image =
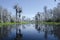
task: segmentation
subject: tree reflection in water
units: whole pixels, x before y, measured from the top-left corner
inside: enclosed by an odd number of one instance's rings
[[[20,27],[18,30],[18,25],[16,23],[16,36],[15,40],[22,40],[23,35],[22,35]]]
[[[60,25],[47,25],[47,24],[38,24],[38,23],[35,23],[35,26],[34,27],[32,27],[33,25],[30,24],[30,26],[29,27],[27,25],[22,25],[22,28],[21,25],[19,25],[17,24],[17,25],[8,25],[8,26],[4,25],[2,27],[0,27],[0,40],[22,40],[22,39],[25,40],[26,38],[31,38],[32,39],[33,38],[34,40],[36,37],[37,39],[42,39],[42,40],[60,40]],[[28,36],[34,36],[34,37],[32,37],[32,38]],[[25,32],[25,31],[29,31],[29,32]],[[29,32],[32,34],[30,35]],[[36,30],[39,32],[36,32]],[[34,31],[35,31],[35,34],[34,34]],[[31,29],[31,31],[30,30]],[[35,30],[35,29],[37,29]],[[26,27],[26,28],[25,28]],[[27,27],[28,27],[28,28]],[[24,28],[25,28],[25,29]],[[29,28],[29,29],[28,28]],[[21,30],[22,29],[22,30]],[[24,29],[24,30],[23,29]],[[27,29],[28,29],[28,30]],[[32,32],[32,33],[31,32]],[[24,36],[23,36],[24,35]],[[25,39],[24,38],[25,38]]]
[[[35,28],[39,33],[40,31],[40,24],[36,23],[35,24]]]
[[[47,25],[45,25],[45,35],[44,33],[45,40],[47,40],[48,34]]]
[[[38,32],[43,31],[44,31],[44,36],[45,40],[47,40],[48,32],[48,31],[47,27],[48,29],[47,25],[44,25],[44,28],[41,24],[35,23],[35,28]]]
[[[55,38],[59,38],[57,39],[60,40],[60,25],[49,25],[45,24],[44,26],[42,23],[42,27],[40,24],[36,23],[35,24],[35,29],[40,32],[44,32],[44,36],[45,40],[49,40],[48,37],[52,36],[52,34]],[[50,35],[51,36],[49,36],[49,35]]]
[[[11,31],[11,28],[9,24],[8,28],[6,25],[2,25],[4,26],[0,27],[0,40],[2,40],[6,39],[9,35]]]
[[[22,28],[25,29],[25,25],[23,24],[22,23]]]
[[[54,33],[54,36],[58,38],[58,40],[60,40],[60,25],[54,25],[54,31],[53,29]]]

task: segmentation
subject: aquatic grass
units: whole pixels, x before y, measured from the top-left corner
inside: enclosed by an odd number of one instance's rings
[[[60,22],[35,22],[33,23],[43,24],[47,24],[56,25],[60,25]]]
[[[43,24],[47,24],[56,25],[60,25],[60,22],[42,22]]]
[[[0,26],[4,25],[8,25],[19,24],[28,24],[30,22],[16,22],[18,23],[14,22],[6,22],[4,23],[0,23]]]

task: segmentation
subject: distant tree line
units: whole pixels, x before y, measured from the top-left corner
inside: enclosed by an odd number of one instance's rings
[[[16,22],[16,17],[11,15],[13,13],[10,12],[6,9],[0,6],[0,23],[11,22]],[[19,17],[18,20],[20,20]]]
[[[4,8],[0,6],[0,22],[3,22],[1,23],[6,22],[10,22],[11,20],[11,14],[10,16],[11,12],[8,12],[6,8],[5,10]]]
[[[0,6],[0,23],[11,22],[17,22],[15,21],[20,22],[20,21],[25,22],[30,22],[31,19],[25,16],[22,16],[22,18],[20,18],[21,16],[20,12],[22,12],[21,8],[20,10],[16,5],[17,9],[15,14],[17,15],[11,15],[13,14],[6,9]],[[16,8],[15,7],[15,9],[16,9]],[[18,14],[19,14],[19,15],[18,16]]]
[[[54,22],[60,22],[60,3],[58,3],[57,6],[52,9],[47,9],[47,6],[44,6],[44,12],[38,12],[40,13],[36,12],[38,13],[35,15],[35,21],[41,20],[39,21],[41,21]],[[41,19],[42,17],[42,21]],[[41,14],[42,14],[42,15],[41,16]]]

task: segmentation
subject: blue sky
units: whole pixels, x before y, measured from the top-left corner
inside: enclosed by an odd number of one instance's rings
[[[56,2],[53,0],[0,0],[0,6],[2,6],[2,7],[7,9],[8,11],[12,13],[12,15],[15,15],[15,10],[13,8],[14,5],[18,3],[20,7],[21,6],[22,7],[22,11],[23,11],[21,14],[27,17],[31,17],[30,18],[34,16],[37,12],[43,12],[44,11],[43,8],[44,6],[47,6],[48,9],[52,8],[51,9],[57,5],[57,4],[59,0],[57,0],[57,2]]]

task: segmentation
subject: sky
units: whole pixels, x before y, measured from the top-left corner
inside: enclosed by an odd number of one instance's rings
[[[18,4],[22,9],[22,11],[21,15],[23,16],[30,17],[28,18],[34,17],[37,12],[43,12],[45,10],[43,9],[45,5],[46,7],[47,5],[47,9],[50,9],[51,7],[51,9],[56,6],[59,1],[59,0],[56,1],[56,2],[53,0],[0,0],[0,6],[1,6],[6,9],[13,14],[10,15],[15,15],[15,11],[14,7],[13,9],[14,5]]]

